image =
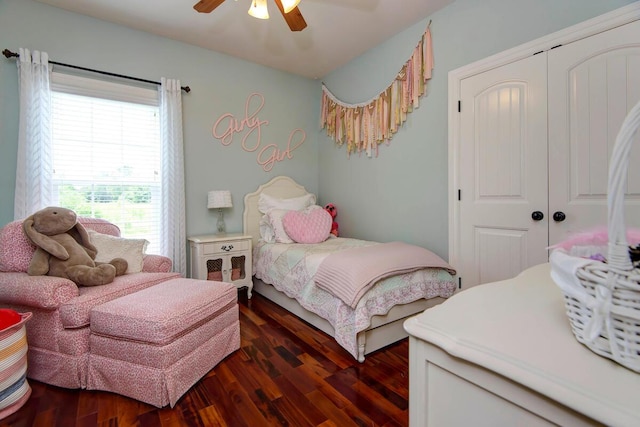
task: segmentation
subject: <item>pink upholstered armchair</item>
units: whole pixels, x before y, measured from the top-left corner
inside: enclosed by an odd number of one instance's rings
[[[145,255],[142,272],[118,276],[113,283],[92,287],[79,287],[71,281],[63,278],[44,276],[28,276],[26,272],[35,248],[27,239],[22,230],[22,221],[14,221],[4,226],[0,231],[0,307],[11,308],[19,312],[32,312],[33,316],[27,325],[28,355],[28,369],[27,374],[29,378],[65,388],[86,388],[89,350],[90,312],[93,307],[179,276],[171,272],[172,264],[170,259],[159,255]],[[80,222],[88,229],[114,236],[120,236],[120,229],[115,225],[102,219],[80,218]]]

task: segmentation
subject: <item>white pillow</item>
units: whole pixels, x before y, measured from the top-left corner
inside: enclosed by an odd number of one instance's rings
[[[295,243],[287,234],[284,228],[283,223],[283,218],[286,213],[290,211],[286,209],[270,209],[265,215],[265,220],[270,226],[271,230],[273,234],[273,242],[269,243]]]
[[[302,210],[316,203],[316,198],[314,194],[310,193],[297,197],[284,199],[271,196],[261,192],[258,202],[258,208],[261,213],[265,214],[272,209],[295,210]]]
[[[96,232],[92,230],[88,230],[91,241],[97,250],[95,262],[109,262],[115,258],[124,258],[128,263],[127,274],[141,272],[143,267],[143,259],[146,248],[149,242],[145,239],[130,239],[113,236]]]

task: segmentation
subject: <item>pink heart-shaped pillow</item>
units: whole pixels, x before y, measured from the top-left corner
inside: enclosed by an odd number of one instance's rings
[[[285,214],[282,221],[284,229],[287,234],[294,242],[310,244],[323,242],[328,238],[331,230],[332,220],[331,215],[325,210],[321,208],[309,209],[301,211],[290,211]]]

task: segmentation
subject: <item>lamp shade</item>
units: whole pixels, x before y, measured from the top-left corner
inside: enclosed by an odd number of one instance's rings
[[[289,13],[291,11],[296,7],[297,7],[300,2],[300,0],[282,0],[281,2],[285,13]]]
[[[256,18],[261,19],[269,19],[269,16],[267,6],[267,0],[253,0],[249,9],[248,14]]]
[[[232,207],[232,200],[230,191],[226,190],[219,190],[215,191],[208,191],[208,203],[207,208],[228,208]]]

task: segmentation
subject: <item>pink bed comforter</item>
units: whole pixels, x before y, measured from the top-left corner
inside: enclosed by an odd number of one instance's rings
[[[391,242],[369,246],[352,248],[327,256],[319,266],[314,279],[317,286],[331,293],[342,300],[354,309],[360,299],[377,281],[394,275],[412,272],[424,268],[443,268],[453,275],[457,274],[455,270],[445,261],[433,252],[421,247],[401,242]]]

